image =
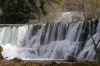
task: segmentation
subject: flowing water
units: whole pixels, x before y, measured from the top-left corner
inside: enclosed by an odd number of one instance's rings
[[[3,56],[8,59],[11,59],[15,57],[22,58],[20,59],[27,60],[25,59],[32,60],[40,59],[49,60],[53,60],[58,59],[58,60],[62,59],[66,59],[69,55],[76,57],[79,60],[84,60],[84,59],[88,60],[92,60],[92,61],[96,60],[95,58],[95,54],[93,40],[91,38],[90,31],[92,31],[92,36],[95,40],[95,42],[99,42],[97,41],[100,40],[100,21],[96,21],[94,22],[86,22],[68,23],[59,22],[53,23],[49,23],[41,25],[14,25],[16,26],[10,25],[5,26],[1,25],[0,28],[0,45],[2,45],[4,49],[2,53]],[[99,48],[99,47],[100,43],[97,48]]]

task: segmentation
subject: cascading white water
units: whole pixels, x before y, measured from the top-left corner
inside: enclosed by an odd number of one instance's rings
[[[42,25],[43,26],[37,25],[30,25],[12,26],[4,26],[0,27],[0,45],[2,45],[4,49],[2,53],[3,56],[8,59],[13,59],[11,58],[17,57],[23,59],[55,59],[66,59],[69,55],[73,55],[74,56],[79,60],[87,59],[88,60],[94,60],[95,52],[93,48],[94,47],[93,42],[91,38],[89,33],[90,27],[94,29],[92,30],[95,30],[95,34],[94,32],[93,37],[95,40],[96,43],[100,38],[100,20],[99,23],[93,23],[95,22],[87,23],[83,22],[73,23],[72,24],[68,23],[53,23]],[[98,27],[95,27],[96,26]],[[99,46],[98,47],[99,49]]]
[[[69,11],[71,12],[66,12],[58,13],[56,18],[55,18],[54,22],[73,22],[84,21],[85,20],[84,13],[82,12],[75,11],[77,12]]]

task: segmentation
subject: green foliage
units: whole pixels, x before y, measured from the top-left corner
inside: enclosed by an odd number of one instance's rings
[[[53,1],[59,5],[62,6],[64,5],[64,0],[51,0]]]
[[[66,60],[68,62],[77,62],[76,58],[73,56],[71,56],[69,55]]]
[[[62,1],[64,0],[0,0],[0,6],[2,9],[2,13],[3,11],[2,16],[2,22],[5,23],[9,24],[10,23],[14,24],[17,23],[25,23],[31,19],[39,19],[43,16],[47,14],[47,12],[45,8],[45,3],[46,5],[48,1],[51,1],[57,3],[58,5],[62,5],[63,4]]]

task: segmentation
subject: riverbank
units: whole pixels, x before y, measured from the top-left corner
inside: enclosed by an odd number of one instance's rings
[[[100,66],[100,63],[96,62],[90,62],[88,61],[82,62],[68,63],[66,61],[66,63],[52,62],[48,63],[42,62],[44,63],[40,62],[42,63],[36,62],[26,62],[20,59],[14,58],[16,59],[10,60],[0,60],[0,66]]]

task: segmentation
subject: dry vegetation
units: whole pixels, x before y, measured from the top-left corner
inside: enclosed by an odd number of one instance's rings
[[[30,20],[29,20],[28,24],[41,24],[54,22],[55,18],[57,17],[57,13],[49,13],[49,14],[41,18],[41,20],[36,19]]]
[[[65,0],[65,3],[64,10],[71,11],[80,11],[84,12],[84,16],[88,18],[98,17],[96,18],[100,17],[100,0]],[[85,14],[86,12],[87,16]]]
[[[62,12],[65,11],[65,12],[68,11],[78,11],[80,12],[78,13],[83,12],[83,17],[84,15],[85,19],[90,20],[93,18],[100,18],[100,7],[99,3],[100,5],[100,0],[64,0],[65,2],[65,6],[64,4]],[[41,21],[45,23],[53,22],[57,15],[58,14],[56,13],[61,11],[61,6],[60,8],[57,4],[50,2],[48,3],[51,5],[45,5],[45,7],[49,13],[47,16],[43,17]],[[78,17],[76,16],[74,17],[72,18],[75,19],[73,18],[78,19],[77,21],[78,21],[82,20]],[[74,16],[74,14],[72,15]],[[65,19],[67,19],[66,17]]]
[[[0,66],[100,66],[100,63],[94,62],[87,62],[89,61],[75,63],[66,63],[68,62],[64,63],[56,63],[52,62],[50,63],[46,63],[40,62],[42,63],[32,62],[27,62],[21,61],[17,60],[19,61],[11,60],[8,61],[4,60],[0,60]]]

